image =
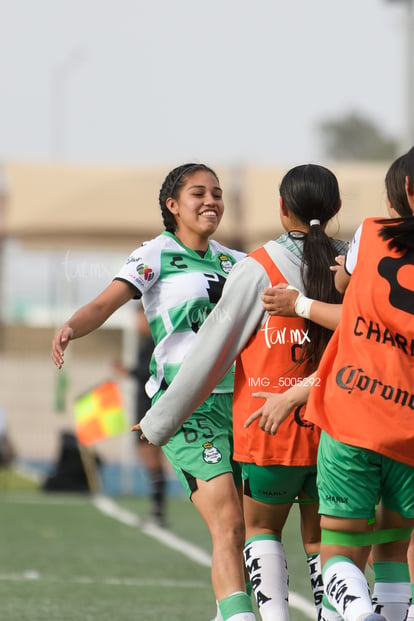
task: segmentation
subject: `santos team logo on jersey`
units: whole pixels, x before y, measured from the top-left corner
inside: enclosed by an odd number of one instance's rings
[[[231,270],[233,266],[233,264],[227,255],[223,254],[222,253],[219,257],[220,265],[223,272],[228,274]]]
[[[203,450],[203,458],[206,463],[211,464],[215,464],[219,463],[222,459],[222,455],[218,449],[210,442],[203,443],[204,452]]]

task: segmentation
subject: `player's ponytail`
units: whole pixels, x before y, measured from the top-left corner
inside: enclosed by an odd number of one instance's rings
[[[310,164],[295,167],[288,172],[283,179],[280,186],[280,194],[283,199],[285,207],[298,219],[303,223],[309,226],[309,233],[299,234],[303,239],[302,276],[306,297],[332,303],[341,303],[342,297],[335,288],[333,274],[329,267],[335,264],[336,251],[333,243],[324,231],[325,226],[339,211],[341,204],[338,182],[334,174],[328,169],[319,165]],[[313,322],[305,320],[309,338],[304,345],[304,357],[309,372],[315,370],[318,364],[332,332]],[[298,236],[297,232],[290,232],[291,237]]]

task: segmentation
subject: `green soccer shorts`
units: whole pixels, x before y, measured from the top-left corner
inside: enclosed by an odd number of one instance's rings
[[[406,518],[414,518],[414,467],[396,461],[371,450],[345,444],[334,439],[322,431],[318,454],[318,471],[317,480],[320,502],[319,513],[329,516],[344,518],[374,519],[376,506],[381,501],[384,507],[396,512]]]
[[[279,504],[292,503],[301,492],[316,502],[318,501],[318,497],[316,481],[316,465],[312,466],[286,466],[282,465],[264,466],[260,466],[250,463],[242,463],[242,476],[244,484],[244,494],[256,500],[269,504]]]
[[[232,459],[233,451],[232,414],[232,393],[214,393],[194,412],[162,449],[189,497],[197,488],[197,479],[207,481],[219,475],[226,473],[232,473],[236,486],[241,486],[241,467]],[[159,391],[154,398],[154,402],[160,397],[163,391]]]

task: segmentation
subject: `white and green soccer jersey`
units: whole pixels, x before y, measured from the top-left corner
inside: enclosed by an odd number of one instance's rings
[[[216,241],[210,241],[208,249],[204,256],[182,245],[174,235],[168,232],[164,232],[135,250],[115,278],[125,281],[134,286],[142,297],[143,305],[151,330],[155,345],[154,353],[150,365],[151,376],[146,386],[147,392],[151,398],[161,387],[165,388],[171,383],[185,355],[191,346],[201,325],[219,300],[226,279],[233,265],[245,256],[244,253],[227,248]],[[233,392],[233,371],[231,368],[213,392]]]

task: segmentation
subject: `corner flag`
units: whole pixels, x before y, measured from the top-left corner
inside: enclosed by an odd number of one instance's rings
[[[79,443],[85,446],[91,445],[103,440],[126,432],[128,428],[123,406],[122,396],[118,385],[112,381],[106,381],[90,390],[84,394],[75,399],[74,403],[75,423],[75,430]]]

